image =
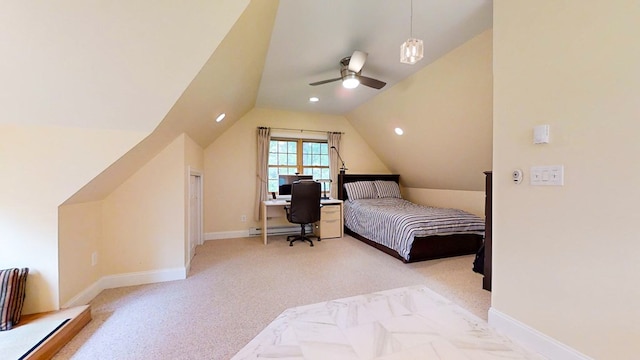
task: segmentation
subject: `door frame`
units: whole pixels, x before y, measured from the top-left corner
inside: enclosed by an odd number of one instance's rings
[[[195,246],[204,244],[203,243],[203,202],[203,174],[201,171],[194,169],[189,166],[188,168],[187,185],[188,196],[187,213],[187,233],[186,244],[187,266],[187,272],[190,268],[191,260],[195,254]],[[192,228],[191,224],[193,216],[198,216],[198,231],[196,235],[195,245],[192,249]],[[191,210],[192,206],[192,199],[191,195],[193,190],[195,190],[198,195],[199,200],[197,206],[196,214],[193,214]],[[196,189],[192,188],[191,179],[192,175],[199,179],[195,183]]]

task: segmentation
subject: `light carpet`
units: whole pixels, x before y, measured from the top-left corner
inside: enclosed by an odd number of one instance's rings
[[[112,359],[213,359],[228,360],[236,354],[285,310],[296,307],[409,286],[423,285],[478,316],[486,319],[491,294],[482,289],[482,276],[472,271],[473,255],[406,264],[349,236],[317,242],[313,248],[299,242],[290,248],[285,236],[269,237],[269,243],[265,246],[259,237],[207,241],[196,249],[188,278],[184,280],[104,290],[91,303],[92,321],[53,358],[57,360]]]
[[[531,353],[490,329],[485,321],[475,316],[424,286],[413,286],[292,308],[285,311],[232,358],[236,360],[261,359],[442,359],[450,360],[463,359],[544,359],[538,355]]]

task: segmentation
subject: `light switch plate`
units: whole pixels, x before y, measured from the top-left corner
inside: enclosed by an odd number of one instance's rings
[[[563,165],[552,165],[550,166],[537,166],[531,167],[530,174],[530,181],[531,185],[538,186],[564,186],[564,169]]]

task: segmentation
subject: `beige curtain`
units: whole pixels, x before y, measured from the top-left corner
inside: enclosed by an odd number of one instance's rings
[[[260,127],[257,130],[257,151],[256,174],[256,192],[254,208],[254,217],[255,221],[260,221],[263,214],[260,213],[262,202],[267,199],[268,191],[268,162],[270,138],[270,128]]]
[[[337,153],[339,152],[340,146],[341,137],[341,133],[337,132],[328,132],[327,135],[329,151],[329,163],[331,183],[331,187],[330,196],[333,198],[337,198],[338,194],[337,190],[339,167],[340,169],[341,164],[339,161]],[[336,149],[335,151],[331,148],[333,145]]]

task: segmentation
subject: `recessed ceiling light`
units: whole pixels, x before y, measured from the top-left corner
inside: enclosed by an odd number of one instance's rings
[[[394,130],[397,135],[403,135],[404,132],[403,129],[399,128],[395,128],[395,130]]]
[[[221,113],[216,119],[215,121],[218,122],[222,121],[225,117],[226,115],[225,113]]]
[[[310,97],[309,100],[311,102],[318,102],[319,100],[319,98],[317,97]]]

